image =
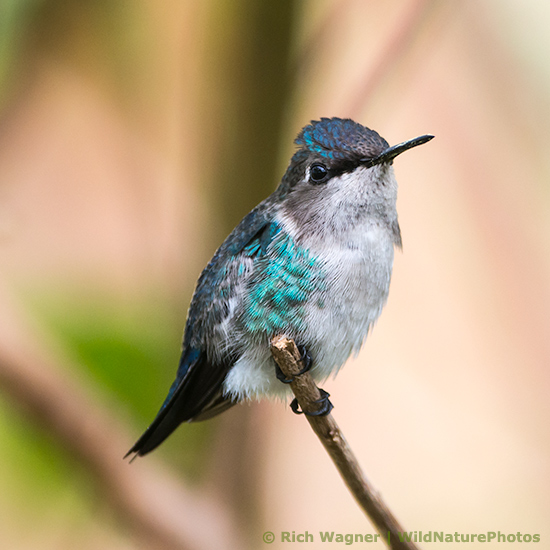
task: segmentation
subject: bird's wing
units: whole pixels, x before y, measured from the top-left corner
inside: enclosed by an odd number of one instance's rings
[[[144,433],[126,455],[134,454],[141,456],[151,451],[166,439],[182,422],[207,419],[224,411],[236,403],[231,397],[223,395],[223,381],[237,358],[227,354],[222,361],[207,357],[206,342],[213,324],[222,322],[224,317],[228,315],[227,302],[236,286],[235,281],[231,287],[224,285],[228,267],[237,266],[244,257],[256,259],[264,254],[277,229],[262,203],[241,221],[218,250],[199,278],[189,311],[184,336],[182,353],[176,377],[167,397],[156,417]],[[220,301],[219,294],[225,290],[228,294]]]

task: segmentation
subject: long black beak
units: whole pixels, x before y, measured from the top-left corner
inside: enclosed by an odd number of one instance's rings
[[[426,143],[435,137],[432,135],[424,135],[418,137],[391,147],[390,147],[376,157],[372,158],[367,158],[361,159],[361,164],[367,167],[372,167],[372,166],[384,163],[390,163],[395,157],[412,148]]]

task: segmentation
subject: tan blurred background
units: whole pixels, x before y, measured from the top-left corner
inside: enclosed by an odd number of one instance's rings
[[[155,414],[175,373],[185,315],[198,274],[231,228],[276,185],[287,164],[296,132],[313,117],[349,116],[381,133],[392,144],[429,132],[437,139],[395,161],[404,251],[397,254],[389,302],[360,356],[324,386],[332,395],[336,417],[370,479],[409,531],[540,533],[539,548],[550,548],[550,159],[550,4],[541,0],[326,0],[292,1],[0,0],[0,549],[263,548],[262,532],[273,531],[278,539],[269,549],[322,545],[280,543],[280,531],[374,533],[306,423],[279,402],[242,405],[207,423],[181,427],[155,454],[129,465],[120,459]],[[165,527],[145,528],[152,508],[167,520]],[[151,492],[137,490],[144,479],[152,479]],[[524,548],[525,544],[506,542],[506,548]],[[163,540],[160,531],[179,531]]]

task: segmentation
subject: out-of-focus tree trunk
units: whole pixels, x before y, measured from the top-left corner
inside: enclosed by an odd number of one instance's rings
[[[276,3],[241,0],[224,6],[214,3],[212,9],[208,53],[205,96],[209,100],[202,107],[208,142],[202,149],[206,171],[213,160],[216,164],[206,185],[210,187],[220,220],[221,240],[233,228],[246,213],[271,192],[280,178],[277,152],[286,109],[292,89],[289,66],[293,21],[296,12],[293,0],[284,0]]]
[[[211,53],[206,63],[207,71],[205,96],[209,101],[201,106],[208,141],[202,148],[204,171],[202,175],[210,178],[205,184],[210,190],[217,218],[216,247],[242,217],[273,190],[279,179],[278,150],[286,111],[292,91],[290,64],[293,19],[296,15],[296,1],[260,2],[253,0],[241,0],[223,5],[212,3],[207,50]],[[236,407],[221,418],[212,466],[212,483],[236,513],[236,520],[254,540],[259,540],[256,531],[261,528],[261,511],[258,500],[259,478],[264,427],[254,420],[254,415],[260,414],[258,405]],[[209,163],[217,163],[209,170]]]

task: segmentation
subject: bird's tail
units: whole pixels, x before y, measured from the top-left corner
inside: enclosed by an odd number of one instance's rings
[[[171,388],[167,398],[152,423],[125,456],[142,456],[150,452],[160,445],[181,423],[186,422],[205,420],[219,414],[234,405],[237,401],[223,394],[223,381],[227,372],[227,366],[221,365],[214,365],[206,361],[206,354],[189,350],[182,354],[177,377]]]

